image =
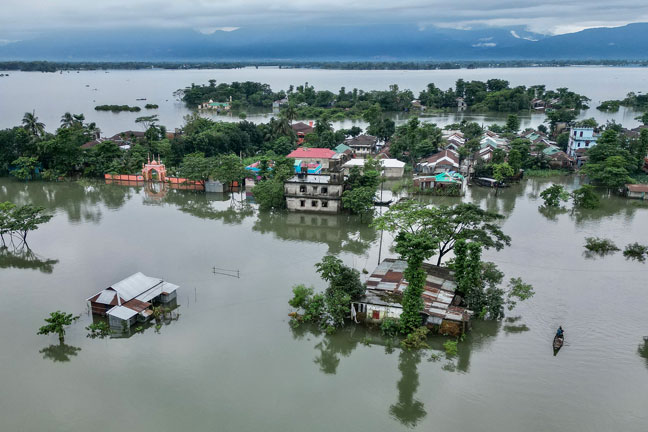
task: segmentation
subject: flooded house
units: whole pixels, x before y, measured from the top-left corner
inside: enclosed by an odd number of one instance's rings
[[[324,173],[328,172],[330,168],[335,165],[343,163],[348,157],[348,155],[344,153],[337,153],[334,150],[326,148],[317,148],[299,147],[285,157],[298,160],[302,163],[312,164],[321,166],[321,171]]]
[[[111,328],[129,328],[137,322],[144,322],[151,318],[153,313],[152,309],[154,305],[170,303],[176,299],[178,286],[158,278],[150,277],[138,272],[106,288],[87,299],[89,303],[92,314],[107,317]]]
[[[424,308],[421,312],[423,324],[439,333],[457,336],[468,330],[472,311],[460,306],[461,299],[455,292],[456,286],[452,272],[446,268],[424,263],[423,268],[427,274],[423,294]],[[403,275],[408,264],[403,260],[387,258],[373,271],[366,283],[366,291],[362,298],[352,303],[351,315],[358,321],[376,324],[380,323],[386,318],[399,318],[403,311],[402,300],[403,293],[409,284]]]
[[[304,166],[303,171],[295,176],[285,181],[284,186],[284,192],[288,211],[328,213],[337,213],[341,211],[341,199],[343,191],[343,176],[341,172],[332,172],[328,175],[316,174],[309,174]]]
[[[376,159],[380,162],[381,168],[381,174],[384,178],[391,179],[402,178],[404,175],[405,167],[405,163],[396,159],[388,158]],[[355,158],[348,161],[341,166],[346,175],[349,175],[352,168],[357,166],[363,170],[366,160],[364,159],[359,159]]]
[[[626,184],[625,186],[626,196],[629,198],[639,199],[644,200],[648,200],[648,184]]]
[[[419,161],[416,167],[416,172],[423,174],[434,174],[451,171],[459,171],[460,165],[459,154],[453,150],[443,150]]]

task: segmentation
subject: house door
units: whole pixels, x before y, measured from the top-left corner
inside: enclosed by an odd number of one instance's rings
[[[380,311],[376,310],[373,310],[372,313],[372,318],[376,320],[380,319]]]

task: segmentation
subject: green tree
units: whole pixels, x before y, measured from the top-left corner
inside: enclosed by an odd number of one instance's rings
[[[243,163],[239,157],[233,154],[228,154],[218,158],[215,165],[212,169],[213,177],[219,181],[227,185],[231,185],[234,182],[241,182],[247,176],[247,172]]]
[[[644,125],[648,125],[648,112],[645,112],[638,116],[634,118],[639,121]]]
[[[24,114],[22,121],[23,126],[32,136],[36,137],[40,137],[44,135],[44,130],[45,126],[43,122],[39,122],[38,118],[35,114],[35,110],[31,113],[28,112]]]
[[[580,208],[592,209],[600,207],[600,199],[593,186],[589,185],[583,185],[578,190],[573,191],[572,196],[575,207]]]
[[[53,216],[53,215],[45,213],[46,209],[43,207],[28,204],[19,207],[17,206],[12,207],[8,223],[10,234],[19,236],[26,244],[26,239],[29,232],[38,229],[40,225],[48,222]]]
[[[422,297],[426,276],[425,272],[422,267],[423,261],[433,255],[438,243],[437,239],[433,237],[429,231],[429,223],[434,214],[434,210],[411,200],[398,203],[393,206],[383,215],[374,221],[374,227],[397,233],[395,240],[395,251],[408,263],[404,274],[409,286],[404,290],[402,302],[403,310],[400,319],[402,333],[408,334],[420,327],[422,322],[421,313],[424,307]]]
[[[517,133],[520,127],[520,122],[519,117],[515,114],[512,114],[508,115],[506,123],[506,127],[505,127],[507,131],[513,133]]]
[[[371,187],[357,187],[353,189],[344,191],[342,195],[342,203],[344,208],[350,210],[353,214],[357,214],[361,216],[361,221],[365,214],[366,215],[373,212],[375,189]]]
[[[586,163],[582,170],[589,177],[591,181],[597,183],[610,189],[617,189],[628,183],[633,183],[634,181],[630,176],[627,168],[628,164],[627,160],[620,156],[610,156],[602,162],[596,163]]]
[[[203,183],[208,180],[213,170],[212,160],[211,162],[203,153],[198,152],[196,153],[187,154],[183,159],[179,168],[179,172],[181,176],[189,180],[199,181]]]
[[[497,181],[496,193],[497,193],[501,184],[506,180],[510,178],[515,174],[512,167],[506,162],[501,163],[492,165],[493,174],[493,178]]]
[[[264,210],[277,209],[285,208],[285,204],[284,187],[283,182],[276,179],[271,179],[263,181],[257,183],[252,190],[253,195],[260,208]]]
[[[65,327],[72,325],[74,321],[78,320],[80,316],[76,316],[60,311],[51,312],[49,317],[44,320],[48,323],[38,329],[37,335],[47,335],[51,333],[55,333],[58,335],[60,343],[64,343],[65,331]]]
[[[12,162],[12,164],[15,167],[11,174],[18,179],[26,181],[32,179],[35,173],[36,166],[38,165],[38,157],[30,157],[22,156]]]
[[[517,149],[516,148],[512,148],[509,153],[508,156],[508,162],[512,169],[515,174],[519,173],[521,168],[522,168],[523,161],[521,152]]]
[[[569,194],[562,185],[554,184],[541,192],[540,195],[544,202],[544,207],[559,207],[561,202],[566,202],[569,198]]]

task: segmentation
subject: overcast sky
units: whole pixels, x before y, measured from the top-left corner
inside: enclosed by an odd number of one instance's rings
[[[421,28],[433,25],[456,28],[472,28],[485,25],[502,27],[523,25],[530,31],[548,34],[567,33],[591,27],[615,26],[648,21],[648,0],[389,0],[307,0],[75,0],[1,0],[0,25],[0,39],[21,38],[29,35],[47,33],[51,30],[124,27],[171,28],[191,28],[207,32],[216,30],[260,26],[281,28],[290,24],[348,25],[387,23],[412,25]]]

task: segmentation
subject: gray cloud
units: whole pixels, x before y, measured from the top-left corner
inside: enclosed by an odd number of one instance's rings
[[[53,30],[131,27],[144,28],[192,28],[206,32],[235,28],[258,26],[281,28],[292,25],[410,24],[422,28],[433,26],[456,28],[472,28],[482,26],[523,26],[531,31],[549,34],[565,33],[592,27],[615,26],[648,21],[648,2],[640,0],[467,0],[458,1],[438,0],[403,0],[399,2],[380,0],[308,0],[102,0],[2,0],[3,11],[0,15],[0,39],[12,39],[16,36],[43,33]]]

